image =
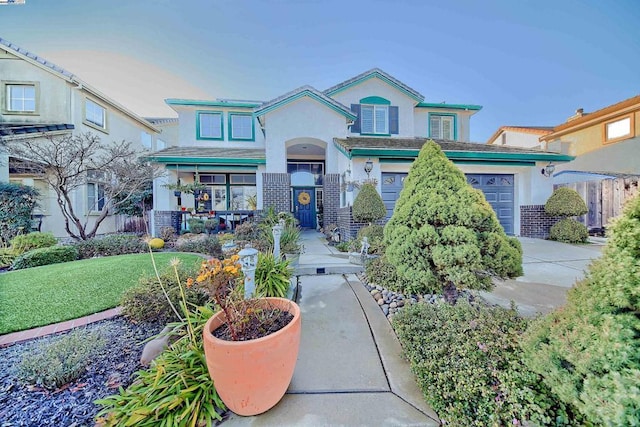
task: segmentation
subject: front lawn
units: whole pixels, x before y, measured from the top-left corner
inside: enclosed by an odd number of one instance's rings
[[[115,307],[119,304],[123,291],[135,285],[140,277],[154,274],[150,254],[133,254],[90,259],[26,269],[0,274],[0,334],[23,330],[77,318]],[[202,258],[198,255],[179,253],[158,253],[154,255],[159,270],[168,268],[169,262],[172,258],[179,258],[184,264],[201,262]]]

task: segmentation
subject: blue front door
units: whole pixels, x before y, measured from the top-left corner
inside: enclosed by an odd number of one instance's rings
[[[316,229],[316,223],[315,194],[315,188],[311,187],[307,188],[295,188],[293,193],[294,199],[294,216],[298,219],[301,228],[307,228]]]

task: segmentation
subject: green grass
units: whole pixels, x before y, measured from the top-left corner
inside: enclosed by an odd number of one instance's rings
[[[123,291],[135,285],[141,276],[148,276],[154,274],[150,254],[135,254],[99,258],[49,265],[0,274],[0,334],[23,330],[77,318],[115,307],[119,305]],[[183,264],[202,262],[202,258],[198,255],[179,253],[156,253],[154,255],[159,271],[169,268],[169,261],[173,258],[179,258]]]

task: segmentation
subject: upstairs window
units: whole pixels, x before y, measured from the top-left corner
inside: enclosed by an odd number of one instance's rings
[[[144,148],[149,149],[153,148],[152,147],[152,135],[144,131],[141,131],[141,142]]]
[[[197,139],[204,139],[223,140],[223,135],[222,112],[197,112]]]
[[[455,131],[456,119],[455,115],[440,115],[430,114],[429,119],[429,137],[437,139],[450,140],[456,140],[456,133]]]
[[[388,106],[365,105],[361,105],[361,132],[367,134],[389,134],[388,117]]]
[[[243,113],[229,113],[229,125],[230,131],[229,140],[254,140],[254,134],[253,117],[251,114]]]
[[[93,127],[97,127],[101,129],[106,129],[106,109],[100,105],[90,99],[86,99],[85,104],[85,123],[86,123]]]
[[[604,144],[608,143],[615,142],[634,137],[634,118],[633,113],[624,117],[615,119],[604,123],[604,127],[603,131],[604,135]]]
[[[35,113],[36,109],[36,88],[35,84],[6,84],[6,110],[9,112]]]

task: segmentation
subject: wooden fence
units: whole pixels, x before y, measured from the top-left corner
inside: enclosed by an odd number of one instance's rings
[[[580,182],[576,183],[555,185],[554,188],[563,187],[571,188],[577,191],[586,203],[588,209],[588,213],[579,219],[590,229],[601,229],[605,227],[610,219],[615,217],[621,214],[625,203],[628,200],[638,193],[640,184],[640,177],[605,179],[596,181]]]

